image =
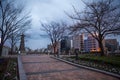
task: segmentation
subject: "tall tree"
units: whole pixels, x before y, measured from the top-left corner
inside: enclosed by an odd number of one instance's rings
[[[75,15],[69,15],[70,18],[74,19],[79,21],[78,24],[77,24],[74,26],[72,28],[73,31],[76,31],[81,29],[82,30],[84,29],[86,31],[90,34],[98,41],[101,52],[101,56],[105,55],[104,54],[103,40],[104,40],[107,35],[115,33],[120,33],[120,3],[117,3],[115,2],[120,0],[98,0],[100,1],[95,1],[88,3],[84,2],[86,5],[85,11],[81,12],[78,11],[74,8]]]
[[[15,51],[16,45],[19,40],[20,40],[20,36],[21,34],[17,32],[18,33],[12,33],[9,39],[9,42],[11,46],[11,50],[10,52],[12,55]]]
[[[24,9],[25,8],[21,6],[19,7],[14,5],[14,2],[10,2],[9,0],[0,0],[0,35],[1,39],[0,50],[0,57],[2,52],[2,51],[4,43],[5,43],[5,41],[9,39],[13,33],[15,33],[22,29],[24,29],[29,23],[30,25],[31,20],[29,18],[28,14],[23,14]]]
[[[62,22],[61,23],[57,22],[52,22],[49,24],[41,24],[42,26],[42,30],[46,32],[49,37],[51,41],[54,52],[55,53],[57,53],[57,50],[56,50],[59,44],[58,44],[60,40],[61,40],[65,33],[66,28],[65,30],[66,26],[66,24]]]

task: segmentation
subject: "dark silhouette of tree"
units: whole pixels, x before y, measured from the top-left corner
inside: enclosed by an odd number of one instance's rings
[[[41,24],[42,26],[42,30],[46,32],[49,37],[51,41],[54,52],[55,53],[57,53],[57,47],[59,44],[58,45],[59,42],[65,34],[66,26],[68,26],[64,23],[62,22],[60,23],[56,22],[52,22],[49,24]]]
[[[20,39],[20,32],[18,35],[18,31],[17,33],[12,33],[9,39],[9,42],[11,46],[11,51],[10,52],[11,54],[15,53],[15,49],[17,46],[16,45]]]
[[[82,12],[80,12],[73,7],[74,8],[75,16],[74,14],[72,15],[68,15],[69,17],[73,19],[78,20],[78,23],[74,26],[71,27],[72,31],[83,30],[87,31],[90,34],[98,41],[101,53],[101,56],[105,55],[104,54],[104,46],[103,41],[106,36],[110,34],[119,34],[120,32],[120,3],[118,3],[114,2],[117,0],[98,0],[100,1],[95,1],[87,3],[88,2],[84,2],[86,5],[86,7],[84,11]],[[119,0],[117,1],[119,2]]]
[[[23,15],[24,7],[25,6],[19,6],[19,7],[14,5],[14,2],[11,1],[11,2],[8,0],[0,0],[0,35],[1,39],[0,50],[0,57],[2,52],[3,46],[6,41],[7,40],[11,38],[11,36],[14,37],[13,33],[14,34],[20,31],[20,30],[24,30],[26,27],[27,26],[29,25],[31,21],[27,13],[26,15],[25,12]]]

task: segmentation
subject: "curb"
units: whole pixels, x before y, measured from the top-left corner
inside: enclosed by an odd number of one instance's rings
[[[112,76],[120,79],[120,75],[112,73],[105,71],[93,68],[85,66],[78,64],[67,61],[60,58],[54,57],[52,56],[50,57],[64,62],[70,64],[74,66],[79,67],[90,70],[98,72]]]
[[[21,59],[21,57],[22,56],[18,55],[18,63],[19,75],[20,80],[27,80],[27,77],[25,73]]]

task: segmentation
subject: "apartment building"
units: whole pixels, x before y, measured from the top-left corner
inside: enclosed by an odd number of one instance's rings
[[[94,38],[90,35],[88,35],[87,39],[84,40],[84,51],[87,52],[91,52],[100,51],[99,45],[96,39]]]
[[[72,41],[73,39],[73,48],[76,49],[80,49],[78,50],[83,51],[84,47],[84,35],[82,34],[78,34],[80,35],[74,35]]]

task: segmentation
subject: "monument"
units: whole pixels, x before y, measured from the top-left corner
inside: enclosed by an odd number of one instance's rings
[[[25,50],[25,46],[24,39],[25,35],[23,33],[21,36],[20,47],[19,48],[20,54],[24,54],[22,55],[26,54]]]

